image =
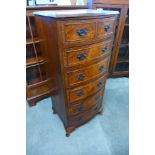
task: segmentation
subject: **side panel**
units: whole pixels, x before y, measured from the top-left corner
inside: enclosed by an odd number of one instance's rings
[[[58,46],[57,27],[56,22],[54,19],[46,17],[36,16],[37,28],[40,36],[39,36],[42,40],[41,46],[47,59],[48,63],[47,72],[49,75],[49,77],[54,77],[53,80],[56,90],[54,95],[52,95],[52,101],[53,107],[60,117],[65,125],[67,125],[67,119],[66,114],[65,103],[63,87],[63,83],[61,74],[62,74],[61,68],[61,64]]]

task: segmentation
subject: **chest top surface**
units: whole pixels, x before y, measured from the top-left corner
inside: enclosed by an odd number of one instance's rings
[[[38,11],[33,13],[34,15],[38,15],[47,17],[56,18],[67,18],[74,17],[72,18],[77,17],[87,17],[94,16],[92,17],[99,16],[104,16],[117,15],[120,13],[117,11],[98,10],[88,9],[78,9],[80,10],[76,9],[78,10],[62,10],[46,11]]]

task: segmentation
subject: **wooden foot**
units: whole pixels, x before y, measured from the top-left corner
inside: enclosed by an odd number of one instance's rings
[[[28,103],[30,107],[35,106],[36,105],[36,101],[34,100],[29,100]]]
[[[66,137],[69,137],[70,135],[70,133],[66,133]]]
[[[53,114],[56,114],[57,113],[53,106],[52,107]]]
[[[98,113],[101,115],[103,115],[104,110],[102,109],[104,108],[101,108]]]
[[[66,130],[66,137],[69,137],[71,132],[76,128],[74,127],[69,127],[65,128]]]

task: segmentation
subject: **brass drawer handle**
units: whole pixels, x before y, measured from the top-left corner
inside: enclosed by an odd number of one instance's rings
[[[81,73],[77,75],[77,79],[80,80],[81,80],[86,76],[82,73]]]
[[[106,25],[104,27],[105,32],[108,32],[110,30],[111,26],[110,24]]]
[[[82,53],[81,54],[77,54],[77,59],[82,60],[86,58],[86,54]]]
[[[88,29],[87,28],[84,28],[76,30],[76,33],[80,36],[82,36],[86,35],[87,31],[88,33]]]
[[[103,53],[107,51],[107,47],[103,47],[105,48],[102,48],[102,51]]]
[[[99,81],[97,85],[99,87],[103,86],[102,85],[102,81]]]
[[[99,68],[100,71],[103,71],[104,70],[104,66],[102,64]]]
[[[80,91],[76,94],[78,97],[82,97],[80,96],[84,95],[84,93],[82,89],[81,91]]]

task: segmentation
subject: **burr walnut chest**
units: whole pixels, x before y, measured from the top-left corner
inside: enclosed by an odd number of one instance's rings
[[[102,113],[102,103],[103,97],[106,78],[108,71],[108,67],[111,54],[113,40],[115,29],[116,24],[117,12],[103,12],[94,10],[86,9],[83,10],[40,11],[34,13],[35,15],[38,32],[41,42],[41,46],[43,49],[48,64],[47,67],[47,72],[49,76],[55,77],[54,82],[56,90],[54,95],[52,97],[52,104],[53,112],[58,114],[63,123],[66,130],[66,137],[77,127],[85,123],[98,113]]]

